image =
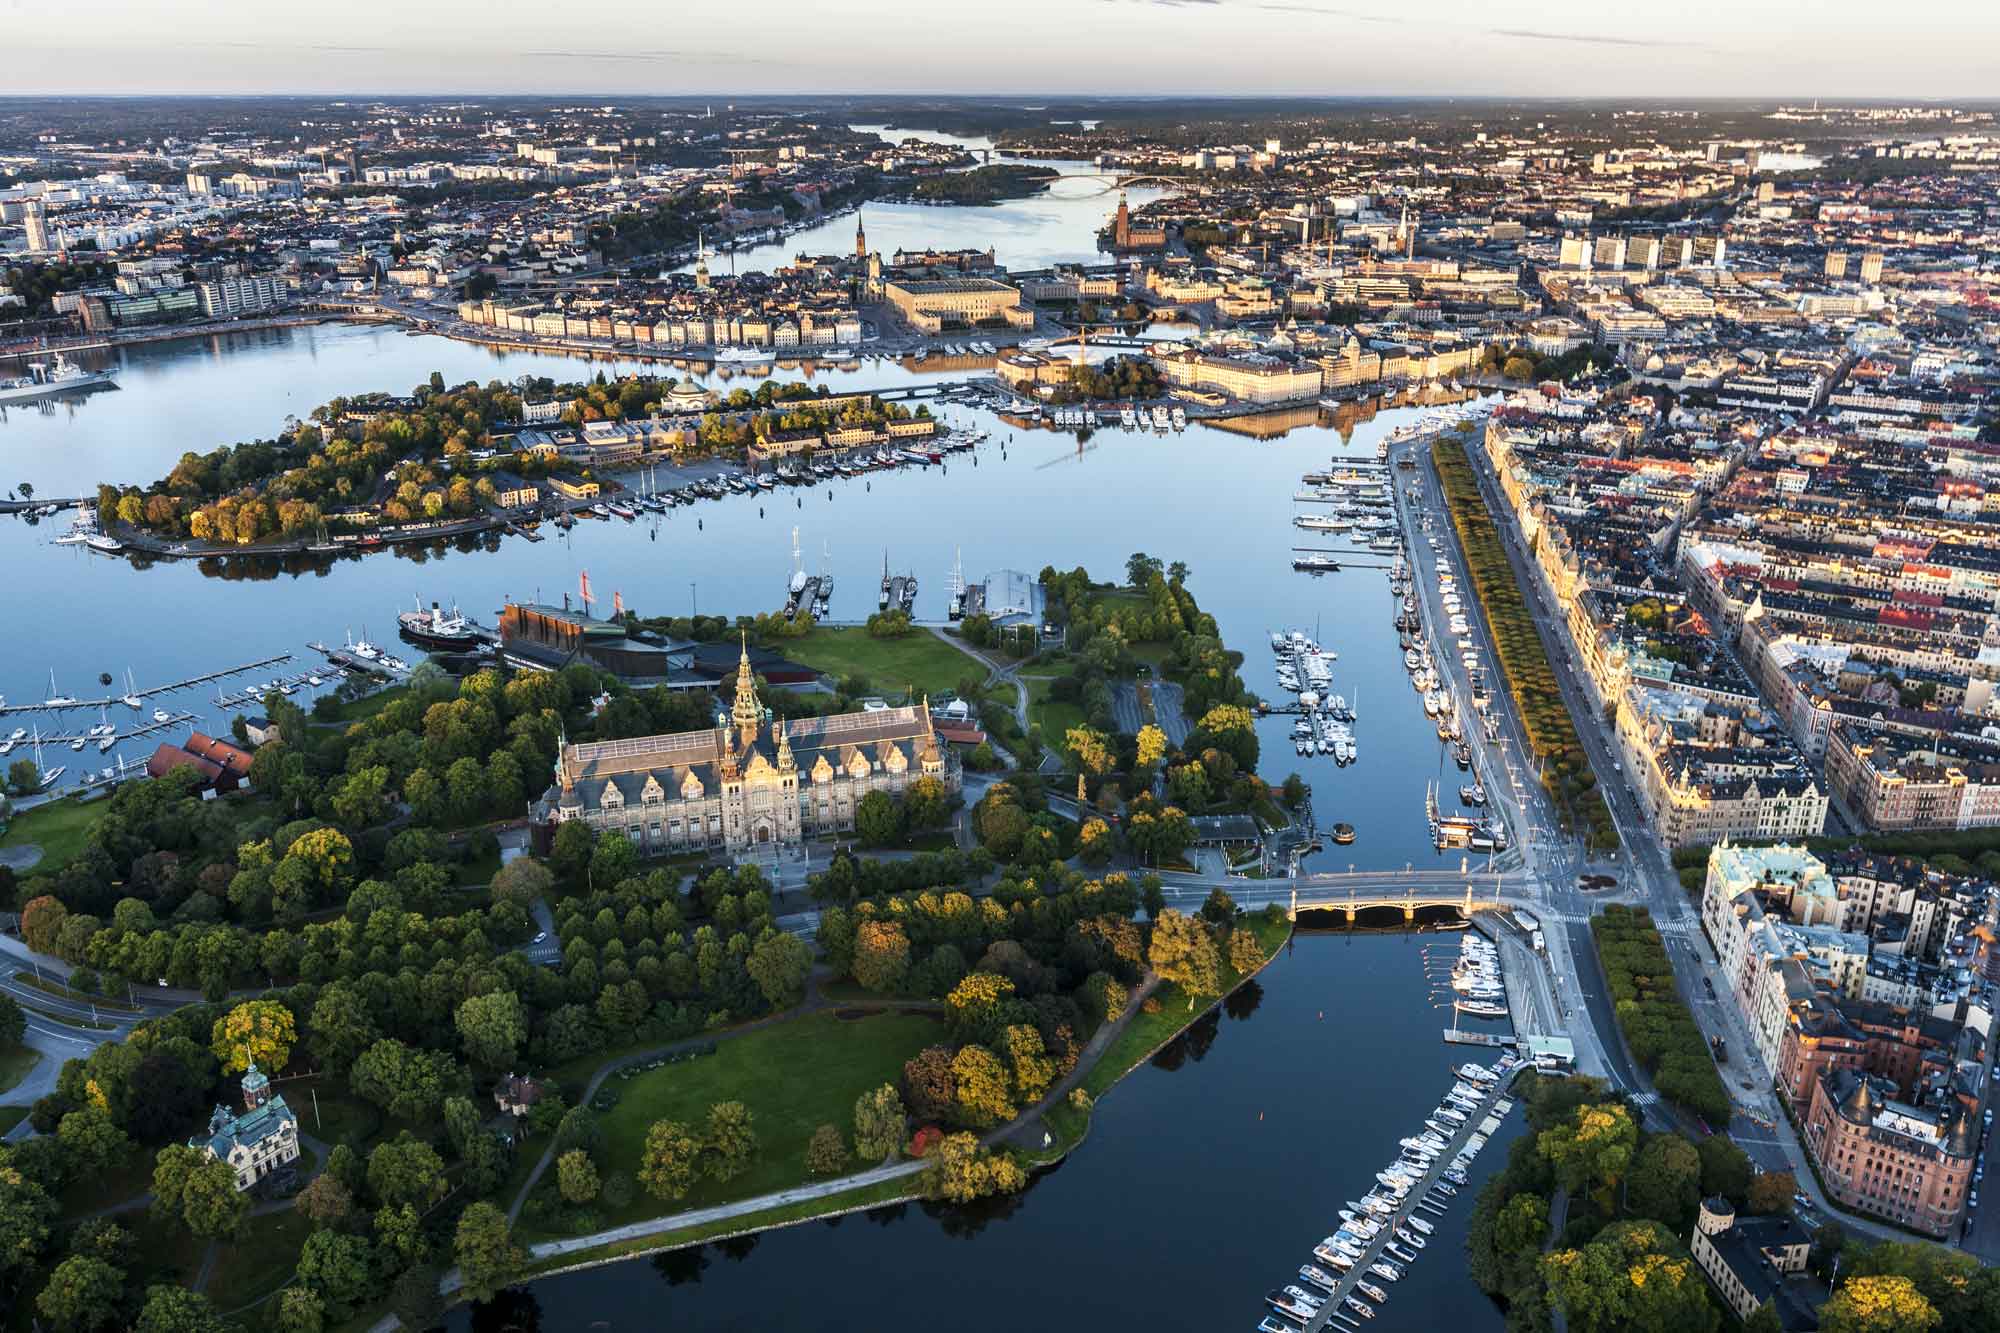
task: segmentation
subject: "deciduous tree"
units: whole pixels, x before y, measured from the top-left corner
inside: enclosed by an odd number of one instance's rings
[[[666,1201],[683,1198],[696,1179],[701,1163],[703,1144],[685,1125],[670,1119],[653,1122],[647,1133],[638,1174],[639,1182],[655,1197]]]
[[[284,1069],[296,1039],[295,1021],[291,1010],[281,1002],[273,1000],[252,1000],[238,1003],[212,1026],[211,1047],[225,1074],[242,1072],[254,1063],[269,1074]]]
[[[854,1110],[854,1133],[855,1155],[866,1163],[879,1164],[897,1150],[903,1142],[906,1119],[903,1103],[894,1086],[885,1084],[858,1097]]]
[[[561,1196],[571,1204],[582,1204],[590,1202],[598,1196],[600,1185],[598,1173],[588,1154],[579,1149],[573,1149],[562,1154],[557,1160],[558,1185]]]
[[[473,1202],[461,1216],[454,1239],[453,1252],[469,1295],[480,1301],[488,1300],[518,1272],[527,1257],[514,1241],[507,1215],[491,1203]]]
[[[830,1124],[823,1124],[814,1131],[806,1150],[805,1163],[808,1172],[817,1175],[831,1175],[839,1172],[847,1165],[848,1153],[845,1142],[837,1127]]]
[[[1941,1315],[1909,1278],[1900,1276],[1864,1276],[1849,1278],[1819,1312],[1821,1333],[1928,1333],[1941,1325]]]
[[[723,1101],[710,1106],[705,1122],[703,1168],[714,1179],[726,1181],[738,1175],[749,1166],[757,1151],[758,1144],[754,1130],[754,1117],[741,1101]]]
[[[116,1320],[124,1283],[123,1272],[102,1260],[84,1255],[72,1255],[57,1265],[36,1300],[36,1311],[61,1333],[91,1333],[111,1326]]]

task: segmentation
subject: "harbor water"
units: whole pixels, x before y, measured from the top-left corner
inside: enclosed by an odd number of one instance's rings
[[[812,1329],[825,1333],[944,1326],[970,1333],[1121,1327],[1173,1330],[1252,1330],[1266,1291],[1287,1282],[1396,1152],[1399,1138],[1416,1134],[1465,1059],[1492,1063],[1487,1053],[1443,1045],[1423,977],[1424,949],[1456,955],[1455,935],[1302,935],[1252,985],[1102,1099],[1085,1146],[1015,1199],[981,1207],[901,1206],[544,1279],[490,1311],[455,1311],[447,1326],[456,1333],[508,1326],[557,1333],[675,1327],[707,1330]],[[1464,1231],[1479,1184],[1500,1166],[1525,1120],[1517,1108],[1473,1163],[1467,1184],[1443,1217],[1424,1214],[1437,1230],[1368,1328],[1383,1331],[1499,1329],[1500,1315],[1464,1275]]]
[[[54,541],[69,521],[0,518],[0,611],[10,628],[0,652],[0,691],[10,703],[121,692],[128,667],[141,688],[287,652],[316,664],[305,644],[357,635],[393,644],[394,614],[417,599],[455,603],[487,624],[506,598],[562,599],[587,569],[597,592],[647,615],[758,613],[782,603],[794,524],[814,568],[824,548],[837,579],[831,617],[856,622],[874,610],[881,565],[919,577],[918,619],[942,619],[953,562],[970,578],[1080,566],[1117,580],[1134,551],[1190,565],[1189,587],[1243,661],[1250,688],[1281,703],[1269,635],[1297,628],[1337,652],[1332,684],[1356,708],[1357,763],[1294,756],[1285,715],[1260,723],[1265,777],[1297,770],[1311,783],[1318,826],[1353,824],[1358,840],[1308,859],[1308,870],[1440,865],[1422,816],[1426,782],[1460,780],[1408,683],[1395,633],[1383,558],[1355,550],[1337,575],[1294,572],[1295,546],[1331,546],[1291,526],[1300,475],[1339,460],[1374,460],[1376,440],[1419,412],[1351,413],[1340,426],[1308,408],[1245,430],[1196,424],[1170,435],[1105,429],[1089,436],[1017,428],[966,408],[943,409],[990,441],[945,463],[694,505],[633,523],[589,521],[540,542],[490,536],[353,558],[228,558],[141,566]],[[816,1328],[1080,1326],[1114,1320],[1172,1329],[1255,1327],[1261,1294],[1290,1277],[1450,1084],[1448,1069],[1476,1052],[1444,1045],[1421,950],[1455,943],[1438,935],[1306,935],[1221,1013],[1105,1099],[1085,1148],[1018,1198],[986,1210],[899,1208],[537,1282],[518,1311],[456,1312],[453,1328]],[[437,370],[450,383],[659,367],[489,348],[385,326],[329,324],[150,344],[77,356],[80,365],[117,369],[119,389],[0,413],[0,494],[29,481],[40,496],[89,495],[100,480],[144,485],[186,453],[265,436],[339,394],[407,391]],[[1066,181],[1059,197],[975,208],[870,205],[864,217],[875,248],[993,246],[1001,263],[1026,266],[1093,257],[1093,236],[1116,202]],[[1374,1323],[1383,1329],[1498,1328],[1498,1317],[1462,1274],[1465,1200]],[[974,374],[864,359],[826,370],[779,367],[770,373],[865,389]],[[803,250],[846,252],[852,216],[736,258],[751,267]],[[216,730],[230,717],[191,692],[168,701]],[[90,768],[151,753],[151,738],[86,755]],[[1473,1184],[1498,1165],[1519,1113],[1474,1167]]]

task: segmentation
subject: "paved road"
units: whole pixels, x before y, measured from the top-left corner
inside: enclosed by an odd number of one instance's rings
[[[1744,1127],[1742,1145],[1764,1169],[1790,1169],[1815,1209],[1854,1232],[1880,1239],[1908,1239],[1906,1234],[1834,1208],[1819,1191],[1804,1151],[1777,1101],[1771,1075],[1734,1003],[1727,1000],[1728,979],[1721,975],[1703,935],[1698,916],[1621,769],[1619,749],[1594,698],[1575,671],[1567,640],[1566,622],[1529,551],[1522,545],[1512,512],[1495,487],[1482,444],[1476,437],[1468,447],[1474,473],[1542,638],[1560,688],[1621,838],[1620,849],[1600,861],[1586,857],[1575,864],[1578,872],[1611,872],[1619,878],[1623,892],[1649,908],[1674,964],[1677,988],[1705,1035],[1726,1038],[1732,1060],[1718,1070],[1739,1112],[1732,1116],[1731,1131]],[[1609,1006],[1590,1006],[1607,1054],[1620,1051],[1614,1027],[1604,1026]],[[1630,1083],[1649,1112],[1669,1113],[1643,1081]],[[1567,890],[1557,887],[1554,901],[1565,909],[1583,898],[1572,882]],[[1588,946],[1586,932],[1566,931],[1573,953]],[[1708,1004],[1704,976],[1715,986],[1724,1003]],[[1591,972],[1572,971],[1592,989],[1602,984]],[[1671,1112],[1671,1119],[1685,1123],[1686,1116]]]

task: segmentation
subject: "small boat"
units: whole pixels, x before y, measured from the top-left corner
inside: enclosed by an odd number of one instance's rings
[[[1356,1284],[1356,1289],[1378,1303],[1386,1303],[1387,1295],[1383,1289],[1365,1280],[1358,1280]]]
[[[1396,1242],[1415,1250],[1422,1250],[1428,1244],[1424,1238],[1403,1227],[1398,1227],[1395,1233]]]
[[[1314,1248],[1314,1257],[1344,1271],[1352,1267],[1355,1261],[1354,1257],[1324,1242]]]
[[[1347,1308],[1365,1318],[1370,1319],[1375,1317],[1374,1307],[1359,1298],[1353,1296],[1343,1297],[1343,1302]]]
[[[1264,1317],[1257,1327],[1259,1333],[1300,1333],[1300,1325],[1271,1314]]]
[[[1377,1260],[1366,1270],[1390,1281],[1400,1281],[1404,1274],[1404,1270],[1398,1265],[1386,1260]]]
[[[1384,1251],[1395,1259],[1406,1264],[1413,1263],[1415,1259],[1415,1254],[1399,1248],[1395,1242],[1389,1242],[1384,1245]]]
[[[152,712],[151,716],[155,723],[165,724],[172,720],[171,715],[166,709],[156,708]]]
[[[1435,1228],[1426,1221],[1413,1215],[1406,1219],[1406,1224],[1426,1236],[1434,1234]]]
[[[1313,1264],[1302,1264],[1298,1270],[1301,1280],[1323,1289],[1329,1295],[1337,1289],[1340,1279]]]

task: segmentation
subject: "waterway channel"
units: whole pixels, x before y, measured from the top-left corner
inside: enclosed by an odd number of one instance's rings
[[[944,464],[700,504],[636,523],[588,521],[539,543],[490,537],[362,556],[163,561],[147,569],[54,541],[68,521],[0,520],[0,613],[13,631],[0,661],[0,693],[18,704],[60,693],[92,698],[100,672],[148,686],[360,634],[392,639],[395,613],[417,599],[454,602],[488,624],[506,598],[560,599],[587,569],[599,597],[617,591],[640,614],[740,614],[777,608],[790,570],[793,526],[810,565],[836,574],[832,618],[858,622],[875,609],[882,562],[919,578],[918,618],[941,619],[955,560],[972,580],[1003,570],[1084,566],[1100,578],[1120,577],[1133,551],[1190,565],[1190,588],[1245,660],[1245,680],[1264,697],[1282,700],[1267,642],[1273,629],[1301,628],[1338,652],[1334,686],[1358,706],[1356,765],[1293,755],[1287,717],[1261,723],[1267,777],[1297,769],[1313,786],[1318,821],[1355,824],[1360,840],[1313,858],[1316,869],[1381,868],[1434,861],[1422,815],[1426,780],[1461,780],[1406,682],[1392,618],[1383,558],[1292,527],[1298,477],[1340,458],[1374,459],[1373,442],[1414,410],[1389,410],[1341,432],[1311,423],[1265,441],[1200,423],[1172,435],[1104,429],[1081,444],[1073,434],[1017,429],[968,408],[944,408],[947,415],[991,434],[989,442]],[[37,412],[13,411],[0,426],[0,486],[31,479],[40,495],[86,494],[100,477],[138,483],[161,476],[184,451],[251,437],[344,391],[410,388],[438,368],[450,382],[534,373],[580,377],[592,368],[572,357],[505,352],[380,326],[326,325],[120,350],[121,388]],[[1355,567],[1320,577],[1291,570],[1295,545],[1351,550]],[[840,372],[841,384],[884,385],[936,377],[888,361]],[[132,740],[115,753],[142,760],[152,744]]]
[[[1376,439],[1416,414],[1407,408],[1333,421],[1308,409],[1254,431],[1196,424],[1177,434],[1029,432],[953,407],[991,442],[946,464],[683,508],[660,520],[588,522],[553,540],[483,539],[341,560],[164,562],[147,569],[52,541],[67,522],[0,519],[0,693],[15,702],[96,693],[100,671],[151,685],[273,655],[353,633],[391,641],[394,613],[417,597],[456,602],[483,621],[508,597],[560,598],[587,569],[600,596],[616,590],[641,614],[744,613],[776,607],[789,569],[792,526],[815,569],[824,550],[836,577],[833,618],[857,621],[873,610],[882,562],[920,577],[919,617],[939,618],[954,560],[973,580],[999,570],[1082,566],[1118,578],[1135,550],[1190,565],[1189,587],[1244,659],[1250,687],[1279,699],[1268,634],[1299,627],[1339,652],[1334,686],[1358,705],[1356,765],[1292,756],[1285,717],[1261,724],[1267,777],[1298,769],[1312,784],[1318,821],[1355,824],[1360,840],[1309,861],[1320,870],[1436,864],[1421,812],[1427,780],[1459,780],[1407,683],[1379,568],[1312,577],[1290,569],[1295,545],[1324,545],[1291,526],[1299,475],[1340,459],[1374,460]],[[1260,1293],[1285,1279],[1446,1087],[1454,1052],[1442,1044],[1419,949],[1449,936],[1306,936],[1247,994],[1162,1066],[1141,1069],[1105,1101],[1087,1147],[999,1212],[901,1210],[773,1233],[757,1242],[554,1278],[532,1288],[544,1328],[689,1327],[886,1328],[946,1321],[969,1330],[1130,1322],[1165,1328],[1252,1328]],[[262,436],[341,393],[407,390],[438,370],[450,382],[635,370],[638,365],[491,349],[391,327],[330,324],[129,347],[79,358],[119,369],[119,389],[0,414],[0,492],[29,480],[40,495],[85,495],[101,480],[149,483],[185,452]],[[992,208],[869,208],[873,245],[994,245],[1003,264],[1084,259],[1113,200],[1098,196],[1006,233],[1046,201],[1015,201]],[[1375,1324],[1383,1328],[1496,1327],[1499,1319],[1463,1276],[1461,1206]],[[824,373],[840,387],[879,387],[968,374],[866,360]],[[853,222],[837,218],[774,248],[843,250]],[[226,727],[228,715],[182,697],[207,727]],[[113,757],[59,751],[46,760],[100,766]],[[117,754],[142,762],[153,742],[127,741]],[[1499,1164],[1499,1142],[1479,1162],[1474,1179]],[[456,1329],[500,1326],[461,1311]]]
[[[1295,1277],[1316,1242],[1339,1226],[1338,1211],[1364,1191],[1451,1084],[1449,1068],[1477,1052],[1442,1045],[1422,974],[1425,948],[1456,956],[1455,935],[1306,934],[1229,1004],[1103,1098],[1083,1149],[997,1209],[903,1206],[541,1280],[499,1309],[453,1313],[452,1333],[507,1327],[555,1333],[656,1328],[870,1330],[946,1327],[971,1333],[1043,1329],[1253,1330],[1263,1293]],[[1370,1330],[1498,1329],[1500,1316],[1464,1275],[1464,1233],[1476,1187],[1501,1165],[1524,1120],[1518,1108],[1474,1163],[1468,1183],[1403,1281],[1395,1284]]]

